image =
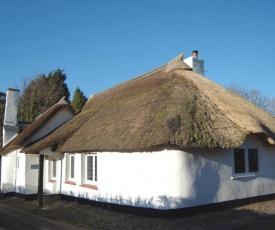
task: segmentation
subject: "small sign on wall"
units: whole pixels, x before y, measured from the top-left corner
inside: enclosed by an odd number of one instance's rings
[[[31,169],[39,169],[39,165],[37,164],[33,165],[31,165]]]

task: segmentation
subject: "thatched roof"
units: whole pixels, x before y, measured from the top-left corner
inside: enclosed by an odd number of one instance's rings
[[[45,112],[37,117],[35,119],[32,123],[13,139],[9,142],[1,149],[0,150],[0,154],[3,154],[11,150],[15,149],[24,148],[28,143],[28,142],[33,135],[51,119],[56,113],[62,109],[66,108],[70,110],[73,114],[73,111],[70,104],[64,99],[66,98],[62,98],[61,100]]]
[[[31,154],[51,145],[59,144],[57,150],[61,152],[113,151],[133,151],[144,150],[159,146],[173,146],[177,148],[232,148],[241,146],[247,135],[252,133],[258,134],[266,144],[275,144],[275,118],[251,103],[204,77],[193,72],[189,66],[182,62],[183,54],[167,64],[146,74],[109,89],[92,97],[86,104],[80,113],[42,140],[22,150]]]

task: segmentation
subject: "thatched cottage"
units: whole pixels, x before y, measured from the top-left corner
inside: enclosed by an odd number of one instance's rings
[[[8,89],[7,94],[6,107],[4,119],[3,134],[3,147],[0,151],[2,160],[1,177],[1,191],[5,194],[17,193],[27,197],[28,196],[36,195],[38,191],[39,159],[39,154],[29,154],[26,152],[22,152],[22,148],[29,145],[29,144],[42,139],[51,132],[65,122],[72,118],[74,114],[69,103],[62,98],[58,103],[35,119],[27,128],[23,128],[17,120],[17,110],[19,95],[19,90],[13,89]],[[60,158],[60,154],[56,154],[55,158]]]
[[[150,72],[92,96],[83,108],[82,112],[41,138],[31,139],[31,135],[19,145],[9,144],[0,151],[5,155],[17,148],[26,156],[39,154],[45,160],[44,165],[43,191],[49,193],[61,193],[62,195],[106,203],[163,210],[178,209],[265,195],[275,193],[275,118],[261,109],[196,72],[194,66],[202,72],[203,60],[195,56],[184,63],[182,54],[166,64]],[[33,134],[40,131],[36,129]]]

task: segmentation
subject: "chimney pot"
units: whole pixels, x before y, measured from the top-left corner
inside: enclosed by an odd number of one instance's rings
[[[193,50],[192,53],[193,58],[194,57],[198,57],[198,51],[197,50]]]

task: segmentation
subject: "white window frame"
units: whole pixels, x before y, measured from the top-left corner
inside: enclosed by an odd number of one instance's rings
[[[79,174],[78,170],[81,170],[78,165],[79,161],[78,158],[78,154],[76,153],[66,153],[65,156],[65,175],[65,180],[64,182],[65,184],[76,185],[79,183]],[[72,178],[71,170],[72,172],[72,157],[74,160],[73,168],[74,172],[74,176]],[[60,174],[59,176],[61,176]]]
[[[84,158],[83,167],[83,173],[82,180],[84,184],[88,184],[97,185],[98,179],[98,154],[96,153],[88,153],[90,154],[85,154]],[[88,159],[92,159],[92,175],[89,175],[88,174],[89,167],[88,164]],[[91,177],[92,176],[92,179]]]
[[[249,146],[242,146],[244,147],[236,148],[237,149],[244,149],[244,154],[245,160],[244,158],[245,164],[245,168],[244,172],[236,173],[235,170],[235,149],[233,149],[233,155],[232,153],[233,159],[232,175],[231,179],[243,178],[250,177],[255,177],[260,175],[261,173],[261,163],[260,165],[261,159],[261,152],[259,147]],[[257,150],[258,158],[258,171],[256,172],[249,172],[249,158],[248,153],[249,149],[255,149]]]
[[[57,177],[57,160],[52,160],[52,167],[51,168],[52,178],[56,179]],[[55,170],[55,174],[54,176],[54,172]]]
[[[48,169],[49,179],[56,179],[57,177],[58,167],[57,160],[49,160],[49,164]],[[54,177],[54,164],[56,164],[55,167],[56,174]]]
[[[75,155],[69,155],[69,177],[70,180],[73,181],[75,180],[75,162],[76,161],[75,157],[76,159]],[[73,177],[72,174],[72,169],[73,171]],[[73,163],[72,161],[73,158]]]

